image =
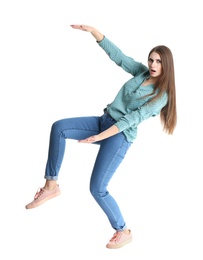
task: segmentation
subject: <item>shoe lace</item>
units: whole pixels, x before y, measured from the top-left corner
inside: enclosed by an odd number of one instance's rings
[[[44,190],[43,188],[38,188],[38,189],[34,197],[34,200],[36,200],[43,194]]]
[[[118,232],[114,233],[113,237],[110,239],[110,242],[118,242],[121,237],[123,233],[123,232],[116,231]]]

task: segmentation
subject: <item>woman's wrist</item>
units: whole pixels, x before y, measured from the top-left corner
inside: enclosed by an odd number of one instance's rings
[[[91,33],[93,36],[97,41],[98,42],[102,41],[104,37],[104,35],[94,28],[93,29],[91,32]]]

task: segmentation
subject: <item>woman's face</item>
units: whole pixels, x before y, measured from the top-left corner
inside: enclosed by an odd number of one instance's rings
[[[160,76],[162,72],[162,66],[161,59],[159,54],[155,52],[152,52],[149,57],[148,62],[148,66],[150,74],[150,76],[154,78]]]

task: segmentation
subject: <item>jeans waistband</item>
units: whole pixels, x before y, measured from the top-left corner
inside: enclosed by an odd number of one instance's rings
[[[107,109],[104,109],[104,114],[108,115],[110,117],[108,118],[112,118],[110,119],[114,121],[116,122],[116,121],[107,111]]]

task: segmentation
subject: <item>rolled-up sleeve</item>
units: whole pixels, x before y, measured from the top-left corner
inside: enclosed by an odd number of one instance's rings
[[[136,127],[143,121],[153,116],[160,114],[161,110],[167,103],[167,94],[165,94],[160,98],[159,98],[155,101],[153,101],[149,103],[147,103],[128,114],[127,114],[119,119],[115,124],[118,128],[120,132],[121,132],[131,127]]]

